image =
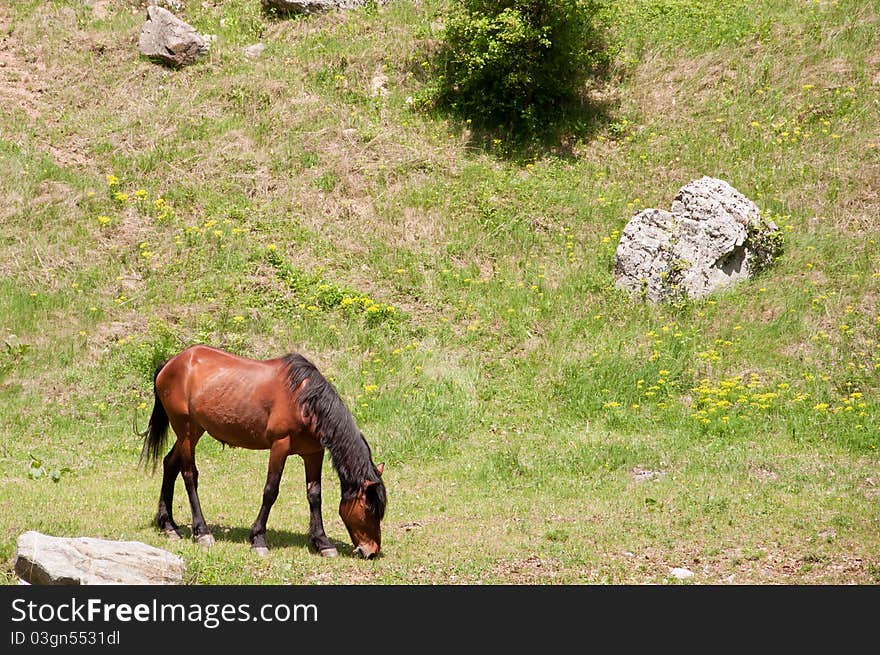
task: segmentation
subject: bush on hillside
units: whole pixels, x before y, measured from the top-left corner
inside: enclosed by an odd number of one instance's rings
[[[427,95],[431,105],[448,110],[485,128],[502,127],[509,131],[524,131],[534,135],[578,99],[586,81],[606,60],[603,44],[603,28],[599,19],[601,0],[462,0],[447,18],[436,60],[435,79]]]

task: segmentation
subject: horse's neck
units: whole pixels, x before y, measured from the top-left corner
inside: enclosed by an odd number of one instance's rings
[[[370,457],[369,448],[361,435],[357,432],[341,436],[337,435],[325,440],[325,446],[330,452],[331,460],[343,487],[350,486],[360,486],[366,478],[366,473],[369,469]]]

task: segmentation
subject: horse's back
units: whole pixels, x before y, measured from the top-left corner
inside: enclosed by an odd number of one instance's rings
[[[270,428],[274,426],[282,431],[294,429],[291,392],[287,386],[281,360],[254,360],[208,346],[198,345],[186,349],[166,362],[156,379],[157,390],[169,416],[176,415],[178,420],[197,425],[216,438],[230,445],[248,448],[268,448],[272,437]]]

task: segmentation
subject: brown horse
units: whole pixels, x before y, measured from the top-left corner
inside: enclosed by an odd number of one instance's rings
[[[198,494],[198,472],[195,462],[195,446],[205,432],[225,444],[235,447],[270,450],[269,463],[261,508],[249,534],[253,550],[262,555],[268,553],[265,533],[268,516],[277,495],[287,456],[298,453],[304,461],[307,498],[310,509],[309,540],[322,556],[334,556],[338,553],[325,534],[321,511],[321,471],[326,447],[341,482],[340,515],[349,532],[357,555],[370,559],[379,553],[381,540],[380,525],[386,507],[386,492],[381,477],[384,466],[373,464],[370,447],[337,392],[312,363],[297,353],[265,361],[246,358],[199,344],[171,357],[157,368],[154,378],[155,403],[144,439],[142,458],[156,467],[165,444],[169,422],[178,439],[163,460],[164,472],[156,519],[159,529],[171,538],[181,538],[172,516],[172,501],[177,474],[182,474],[192,513],[192,535],[197,542],[207,545],[215,543],[202,515]]]

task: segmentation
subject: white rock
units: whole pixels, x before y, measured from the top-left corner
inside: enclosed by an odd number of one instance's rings
[[[370,88],[372,96],[384,96],[388,94],[387,84],[389,80],[385,73],[378,73],[372,78]]]
[[[138,43],[139,51],[144,55],[154,60],[176,67],[191,64],[207,52],[210,46],[210,40],[199,34],[196,29],[180,19],[164,8],[152,5],[147,8],[147,19],[142,28]]]
[[[704,177],[681,188],[672,203],[671,212],[660,209],[647,209],[632,217],[622,232],[615,255],[615,281],[618,287],[644,294],[647,300],[654,302],[676,297],[698,298],[752,276],[758,266],[765,266],[777,256],[778,228],[772,221],[763,220],[756,205],[723,180]]]
[[[335,9],[352,9],[362,7],[368,4],[368,0],[261,0],[262,6],[266,9],[273,9],[283,13],[315,13]],[[376,4],[384,4],[381,1]]]
[[[670,569],[670,575],[680,580],[688,579],[694,577],[695,573],[688,569],[684,568],[677,567]]]
[[[244,48],[243,52],[246,56],[250,58],[256,58],[260,57],[266,48],[265,44],[261,43],[257,43]]]
[[[16,574],[23,580],[31,584],[38,585],[153,584],[177,584],[182,581],[185,570],[183,559],[174,554],[137,541],[114,541],[86,537],[70,538],[48,536],[35,531],[28,531],[18,537],[14,565]]]

